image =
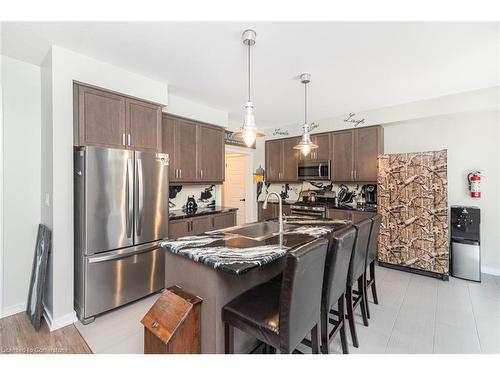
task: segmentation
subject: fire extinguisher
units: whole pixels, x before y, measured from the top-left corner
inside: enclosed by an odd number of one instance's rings
[[[468,178],[469,185],[469,189],[471,198],[481,198],[480,185],[481,178],[479,170],[468,174],[467,178]]]

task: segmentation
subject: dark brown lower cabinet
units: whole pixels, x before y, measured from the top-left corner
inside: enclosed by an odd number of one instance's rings
[[[233,211],[231,212],[213,215],[211,215],[212,225],[213,230],[221,229],[231,227],[236,225],[236,213],[237,212]]]
[[[279,217],[279,204],[277,203],[268,203],[267,209],[263,209],[263,203],[259,201],[258,206],[258,221],[264,221],[277,218]],[[291,210],[290,205],[284,204],[282,207],[282,213],[287,216],[291,215]]]
[[[236,211],[230,211],[230,212],[194,217],[183,219],[171,220],[169,223],[169,239],[174,240],[180,237],[198,235],[208,231],[222,229],[236,225]]]

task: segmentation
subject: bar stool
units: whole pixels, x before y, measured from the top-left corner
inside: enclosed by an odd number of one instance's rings
[[[373,217],[371,219],[373,223],[369,239],[367,259],[367,267],[369,270],[369,280],[366,276],[366,289],[370,288],[373,296],[374,303],[378,305],[378,299],[376,287],[375,266],[375,262],[377,257],[378,239],[379,236],[382,217],[379,213]],[[368,318],[370,318],[370,314],[367,302],[367,312]],[[368,274],[368,269],[366,271]]]
[[[366,263],[368,247],[368,242],[372,224],[372,219],[367,219],[353,225],[356,230],[356,238],[352,254],[350,259],[345,298],[347,306],[347,317],[354,348],[359,346],[355,325],[354,312],[360,305],[364,325],[368,327],[368,319],[366,309],[367,304],[366,291]],[[357,291],[352,289],[357,282]]]
[[[329,354],[329,344],[340,331],[340,336],[343,353],[348,354],[348,346],[345,329],[345,296],[349,266],[350,261],[356,236],[356,231],[354,227],[350,227],[336,233],[331,239],[325,263],[325,272],[323,280],[323,286],[321,304],[321,349],[323,354]],[[337,311],[332,309],[334,304],[337,304]],[[330,312],[338,318],[329,317]],[[331,332],[328,328],[331,323],[333,326]]]
[[[222,310],[222,318],[225,330],[225,353],[234,353],[234,327],[251,335],[264,343],[280,350],[281,353],[291,353],[306,336],[311,333],[313,353],[319,353],[319,329],[321,290],[328,243],[328,239],[320,238],[287,253],[281,284],[272,280],[257,286],[240,295],[224,306]]]

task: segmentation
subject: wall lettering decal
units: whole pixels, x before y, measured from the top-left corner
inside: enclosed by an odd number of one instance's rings
[[[289,134],[288,130],[279,128],[275,128],[273,132],[273,136],[278,136],[276,135],[284,136],[288,136]]]
[[[354,125],[354,127],[356,127],[365,123],[365,119],[356,119],[355,116],[357,114],[353,113],[349,113],[348,115],[343,121],[347,123],[353,123]]]

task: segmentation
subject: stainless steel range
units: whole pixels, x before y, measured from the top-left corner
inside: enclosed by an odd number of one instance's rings
[[[300,203],[295,204],[291,205],[291,216],[302,216],[320,218],[326,218],[326,205],[322,204]]]

